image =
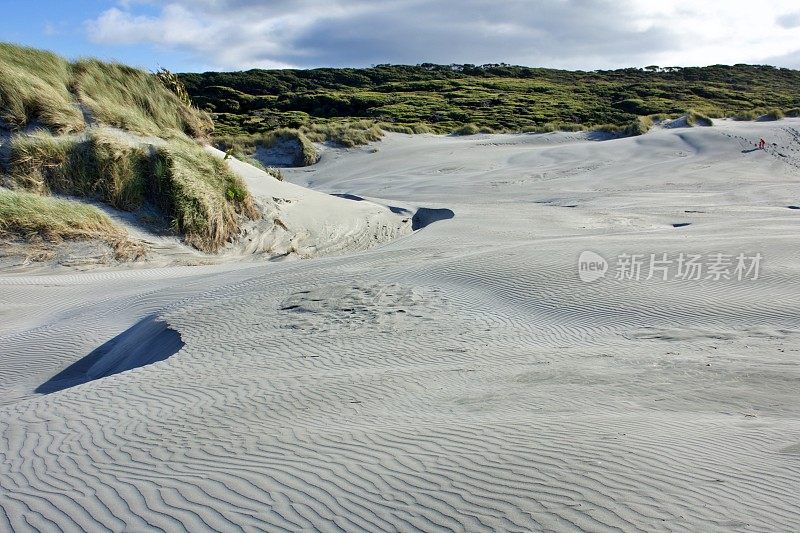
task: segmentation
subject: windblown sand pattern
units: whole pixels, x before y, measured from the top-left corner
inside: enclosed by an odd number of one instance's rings
[[[786,208],[800,203],[800,120],[772,123],[727,123],[710,128],[658,130],[642,137],[598,142],[573,134],[449,138],[393,135],[370,151],[327,151],[317,167],[285,172],[291,182],[378,204],[425,219],[417,231],[366,251],[303,261],[227,263],[215,266],[0,278],[0,531],[257,531],[481,531],[500,530],[797,531],[800,527],[800,260],[798,211]],[[576,258],[587,249],[610,259],[624,253],[760,253],[765,257],[758,280],[615,280],[613,271],[592,284],[579,281]],[[764,151],[749,151],[761,136],[777,144]],[[66,377],[82,382],[71,387],[58,375],[78,363]]]

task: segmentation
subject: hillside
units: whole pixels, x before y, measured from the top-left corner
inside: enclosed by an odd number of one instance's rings
[[[9,44],[0,44],[0,180],[0,237],[5,242],[48,242],[85,237],[105,239],[120,254],[119,244],[125,232],[86,202],[102,203],[123,211],[147,210],[193,247],[209,252],[214,252],[239,231],[241,221],[258,216],[244,182],[200,145],[214,129],[210,117],[168,88],[168,79],[125,66],[88,59],[71,62],[51,53]],[[44,220],[63,220],[68,224],[32,225],[18,214],[28,213],[45,208],[59,215]],[[85,223],[93,231],[77,233],[66,228]],[[53,194],[70,197],[56,200],[49,198]],[[39,195],[14,194],[12,190]]]
[[[358,119],[355,129],[364,130],[378,123],[382,129],[405,132],[474,133],[479,131],[512,132],[594,129],[640,133],[639,119],[661,115],[676,116],[691,110],[712,117],[734,117],[750,120],[772,111],[796,115],[800,102],[800,71],[747,65],[682,68],[676,67],[584,72],[500,65],[422,65],[415,66],[383,65],[365,69],[259,70],[225,73],[180,74],[196,105],[213,113],[219,135],[259,134],[281,128],[302,128],[313,136],[332,137],[330,130]]]

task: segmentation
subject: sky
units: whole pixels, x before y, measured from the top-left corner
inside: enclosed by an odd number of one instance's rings
[[[0,40],[52,50],[70,58],[89,56],[116,60],[151,70],[162,66],[178,72],[262,68],[341,66],[361,67],[385,63],[502,63],[586,70],[649,66],[692,66],[744,63],[800,68],[800,3],[794,0],[563,0],[83,0],[0,0],[3,16],[0,20]]]

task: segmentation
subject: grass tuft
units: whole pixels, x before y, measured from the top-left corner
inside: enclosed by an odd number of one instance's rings
[[[54,192],[100,199],[119,209],[136,210],[148,202],[158,207],[174,221],[175,228],[184,233],[187,242],[201,250],[215,252],[239,230],[238,215],[253,219],[259,216],[244,182],[229,170],[227,165],[187,138],[177,138],[153,146],[135,143],[113,132],[93,129],[86,138],[57,137],[46,133],[16,136],[10,143],[11,185],[43,194]]]
[[[90,59],[78,61],[73,67],[74,73],[73,87],[78,97],[95,121],[144,135],[172,135],[182,133],[194,138],[206,138],[213,129],[213,124],[207,114],[188,105],[162,83],[158,77],[124,65]]]
[[[135,259],[145,254],[144,247],[130,239],[124,230],[118,226],[105,214],[95,207],[75,201],[41,196],[32,193],[0,189],[0,238],[11,239],[20,239],[30,242],[40,240],[54,243],[58,243],[68,240],[83,240],[96,239],[104,241],[113,248],[118,259]]]
[[[760,120],[767,121],[776,121],[785,118],[784,112],[781,109],[775,108],[768,111],[760,117]]]
[[[475,124],[469,123],[454,129],[452,132],[453,135],[460,136],[465,136],[474,135],[480,132],[480,128]]]
[[[689,126],[696,126],[709,127],[713,125],[713,119],[706,115],[696,111],[691,110],[686,113],[686,121]]]
[[[18,131],[32,125],[44,126],[58,133],[78,132],[84,129],[85,124],[80,108],[73,101],[69,89],[72,70],[68,62],[51,53],[0,42],[0,118],[10,129]]]

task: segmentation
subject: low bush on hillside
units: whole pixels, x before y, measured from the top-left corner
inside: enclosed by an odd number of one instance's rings
[[[364,120],[378,122],[384,130],[408,133],[411,124],[422,124],[434,133],[448,134],[468,124],[500,132],[539,132],[568,125],[572,128],[590,129],[604,124],[624,129],[639,118],[661,113],[675,118],[689,108],[712,119],[757,109],[761,111],[772,108],[788,109],[800,106],[797,89],[800,84],[800,71],[748,65],[580,71],[570,71],[499,64],[475,65],[380,65],[365,69],[327,68],[304,70],[251,70],[246,72],[187,74],[179,75],[194,99],[217,112],[215,119],[218,131],[227,135],[257,134],[286,127],[298,129],[313,124],[343,123]]]

